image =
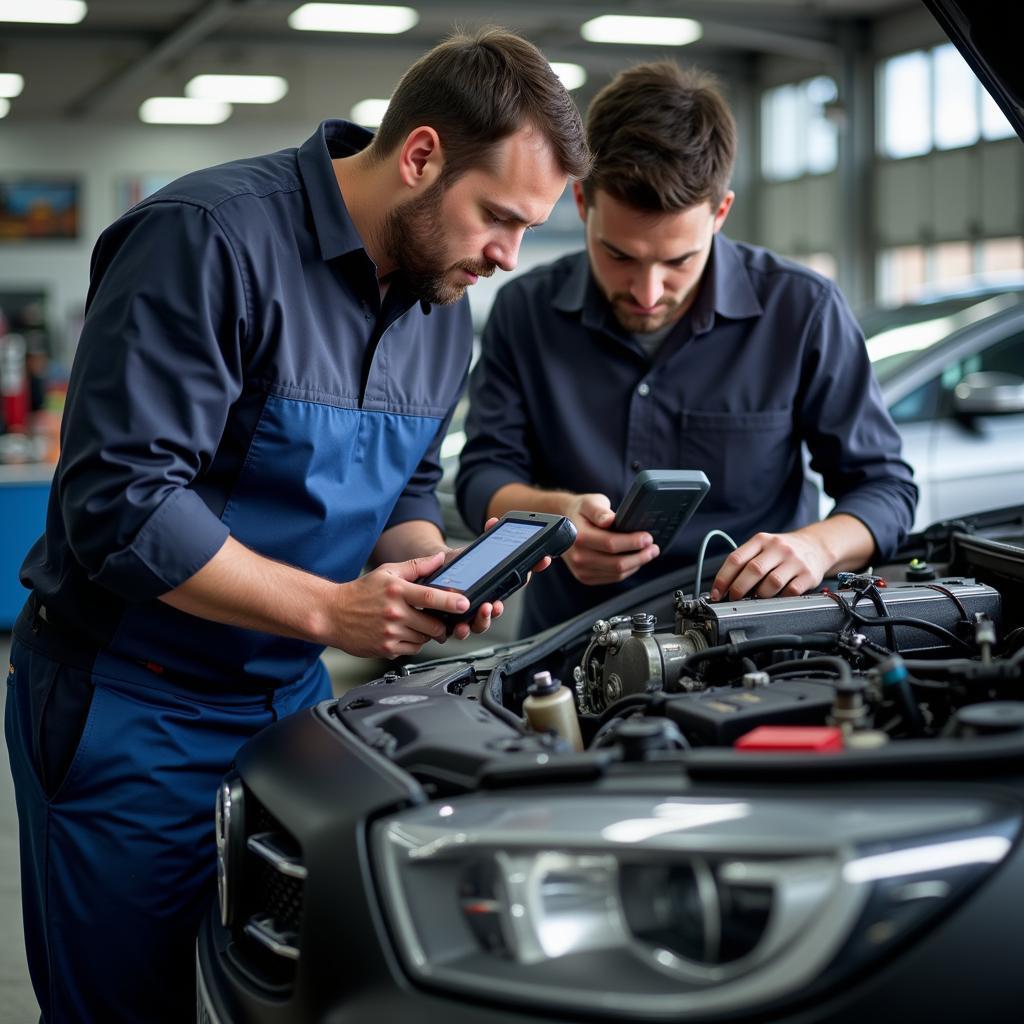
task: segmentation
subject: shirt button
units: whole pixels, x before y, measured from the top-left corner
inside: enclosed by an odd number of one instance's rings
[[[634,472],[640,470],[642,464],[637,460],[631,461],[631,468]]]
[[[646,397],[650,392],[650,386],[645,382],[638,385],[637,390],[638,395],[642,397]]]

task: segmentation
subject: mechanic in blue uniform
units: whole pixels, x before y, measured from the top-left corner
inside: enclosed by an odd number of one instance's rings
[[[446,557],[434,487],[440,475],[439,444],[468,369],[473,335],[464,290],[480,276],[513,268],[525,228],[545,219],[571,174],[585,173],[588,159],[579,113],[540,52],[512,33],[488,30],[449,39],[417,62],[399,83],[377,137],[346,121],[325,121],[301,147],[188,174],[134,208],[103,233],[94,252],[86,320],[74,363],[46,529],[23,563],[22,580],[33,592],[14,629],[5,723],[19,811],[26,940],[32,978],[46,1024],[182,1022],[194,1016],[194,935],[214,892],[213,804],[218,784],[240,744],[270,722],[331,695],[320,652],[328,644],[357,655],[394,656],[416,651],[444,628],[430,610],[460,611],[466,599],[415,584]],[[492,609],[485,608],[471,627],[486,630]]]
[[[579,530],[575,546],[525,593],[524,634],[548,627],[655,576],[693,563],[702,537],[711,529],[724,530],[739,543],[711,584],[711,598],[802,593],[836,570],[859,567],[892,552],[912,523],[917,491],[866,355],[862,333],[834,284],[761,248],[733,242],[720,233],[734,198],[728,187],[735,154],[735,121],[709,77],[663,61],[623,71],[593,99],[587,114],[588,141],[595,158],[591,175],[573,188],[586,231],[586,250],[524,274],[501,289],[483,333],[483,350],[470,382],[470,409],[457,484],[460,511],[472,528],[512,507],[569,514]],[[612,533],[613,512],[638,470],[667,468],[704,470],[712,486],[698,513],[664,553],[647,533]],[[836,505],[828,519],[819,522],[817,492],[804,481],[803,442]]]

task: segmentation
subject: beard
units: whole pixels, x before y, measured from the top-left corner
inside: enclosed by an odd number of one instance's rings
[[[451,262],[449,248],[446,242],[441,209],[445,188],[444,182],[439,179],[421,196],[398,206],[387,215],[382,230],[381,240],[385,252],[404,279],[409,289],[417,298],[432,304],[447,305],[458,301],[464,294],[469,282],[455,279],[459,271],[465,271],[478,277],[490,277],[497,265],[466,260]]]
[[[612,295],[610,301],[617,320],[624,329],[632,333],[650,333],[665,327],[680,316],[685,299],[676,299],[662,300],[651,313],[637,313],[627,308],[636,302],[628,293],[617,293]]]

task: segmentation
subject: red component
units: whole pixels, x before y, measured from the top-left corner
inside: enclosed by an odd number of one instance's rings
[[[883,578],[878,578],[875,585],[879,588],[883,588],[887,587],[887,581]]]
[[[739,738],[734,744],[735,749],[755,751],[804,751],[817,753],[839,751],[843,750],[843,738],[841,729],[837,727],[805,726],[759,726]]]
[[[4,393],[2,397],[3,401],[3,420],[8,431],[20,431],[25,429],[28,420],[29,402],[28,391],[27,386],[14,393]]]
[[[144,667],[155,674],[162,674],[164,671],[164,667],[156,662],[150,661],[144,662]]]

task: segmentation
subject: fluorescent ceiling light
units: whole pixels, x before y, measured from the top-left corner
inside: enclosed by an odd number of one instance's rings
[[[82,0],[0,0],[0,21],[60,24],[76,24],[84,18],[87,12],[87,4]]]
[[[369,98],[358,102],[351,108],[351,121],[369,128],[375,128],[380,125],[389,104],[389,99]]]
[[[294,29],[302,30],[384,34],[398,34],[411,29],[419,21],[419,14],[412,8],[400,6],[334,3],[306,3],[294,10],[288,17],[288,24]]]
[[[573,63],[551,62],[551,67],[566,89],[571,91],[583,85],[587,79],[587,73],[583,66]]]
[[[139,109],[139,117],[143,122],[157,124],[219,124],[226,120],[232,112],[231,105],[220,101],[196,99],[184,97],[151,97],[143,102]]]
[[[9,113],[10,107],[10,101],[5,98],[0,98],[0,120]]]
[[[0,98],[14,98],[21,94],[24,86],[24,79],[20,74],[12,73],[0,73]]]
[[[187,97],[196,99],[217,100],[229,103],[273,104],[283,98],[288,93],[288,82],[284,77],[268,75],[215,74],[205,74],[196,76],[189,81],[184,90]]]
[[[694,42],[702,37],[702,28],[699,22],[687,18],[610,15],[604,15],[590,20],[583,24],[580,31],[583,38],[591,42],[630,44],[672,45],[681,46]]]

